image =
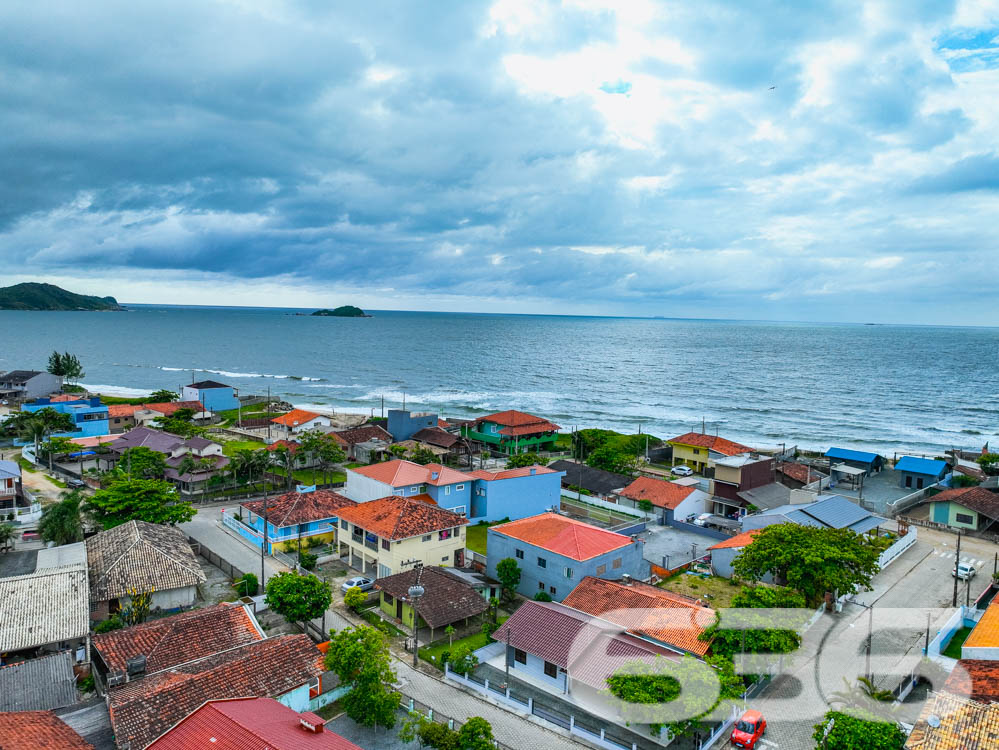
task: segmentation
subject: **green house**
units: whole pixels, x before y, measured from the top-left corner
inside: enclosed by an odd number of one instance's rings
[[[480,443],[495,451],[508,454],[553,450],[556,443],[559,426],[542,417],[514,410],[508,410],[478,418],[462,427],[462,436]]]
[[[976,487],[948,489],[935,495],[928,499],[929,509],[929,520],[952,528],[979,531],[995,530],[999,521],[999,496],[981,487]]]
[[[416,608],[421,628],[430,628],[429,641],[434,641],[434,632],[453,624],[466,623],[472,618],[483,615],[489,609],[489,603],[475,588],[443,568],[432,566],[420,570],[412,569],[376,580],[375,587],[379,592],[381,611],[410,630],[413,628],[414,609],[408,590],[418,582],[425,592],[417,602]]]

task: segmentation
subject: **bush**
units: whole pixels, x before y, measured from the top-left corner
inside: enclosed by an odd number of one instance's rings
[[[95,681],[93,676],[88,675],[88,676],[82,678],[78,681],[77,686],[80,692],[86,694],[95,692]]]
[[[101,622],[93,629],[95,633],[99,634],[108,632],[123,628],[124,624],[118,615],[114,614],[109,617],[108,619]]]
[[[242,578],[234,582],[234,587],[241,596],[253,596],[258,592],[259,586],[258,578],[252,573],[246,573]]]
[[[299,564],[307,570],[312,570],[316,567],[318,560],[318,556],[304,551],[299,554]]]
[[[493,640],[492,635],[499,627],[498,623],[487,621],[482,624],[481,628],[481,632],[488,637],[491,643]]]
[[[551,602],[552,600],[551,596],[547,592],[539,591],[535,593],[533,598],[535,601],[544,602]]]
[[[313,536],[306,539],[306,548],[311,549],[324,546],[327,542],[317,537]]]
[[[344,596],[344,602],[346,606],[355,611],[357,611],[367,603],[367,593],[359,587],[353,587],[348,589]]]

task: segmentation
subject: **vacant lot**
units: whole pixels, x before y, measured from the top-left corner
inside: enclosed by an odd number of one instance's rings
[[[658,584],[662,588],[697,599],[714,608],[730,606],[731,599],[739,592],[741,585],[728,579],[715,576],[706,578],[682,573]]]

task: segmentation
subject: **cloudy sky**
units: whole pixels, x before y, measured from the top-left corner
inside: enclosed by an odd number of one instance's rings
[[[653,315],[799,320],[999,324],[999,3],[974,0],[882,2],[615,2],[518,0],[354,3],[184,0],[163,3],[38,1],[0,4],[0,238],[6,282],[38,279],[134,302],[310,306],[354,303],[368,308]]]

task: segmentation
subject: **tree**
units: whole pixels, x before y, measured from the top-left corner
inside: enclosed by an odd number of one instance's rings
[[[445,631],[444,631],[448,638],[449,642],[449,649],[453,644],[453,636],[455,632],[455,629],[451,623],[445,627]]]
[[[422,465],[424,465],[438,462],[438,457],[430,449],[423,446],[418,446],[409,451],[407,458],[413,462]]]
[[[322,617],[332,602],[332,593],[329,583],[312,575],[300,575],[289,572],[281,572],[267,581],[265,599],[266,603],[277,613],[283,616],[290,622],[304,623]]]
[[[316,466],[323,472],[323,484],[328,483],[328,473],[333,466],[345,460],[345,454],[339,446],[331,436],[318,430],[306,432],[300,439],[301,450],[309,456],[310,462]]]
[[[165,455],[146,447],[139,446],[130,448],[122,452],[118,465],[128,477],[142,479],[162,479],[167,468]]]
[[[286,490],[290,491],[293,479],[295,459],[295,455],[291,449],[286,445],[282,444],[278,444],[272,451],[268,451],[270,463],[284,470]]]
[[[508,599],[512,599],[519,584],[521,576],[521,569],[514,558],[505,558],[497,564],[496,574],[502,585],[503,593]]]
[[[545,591],[538,590],[534,595],[533,600],[541,602],[552,602],[552,597]]]
[[[894,702],[896,697],[892,691],[878,688],[874,682],[868,677],[858,677],[855,685],[843,678],[844,690],[832,693],[829,699],[829,704],[840,706],[843,711],[851,715],[868,720],[893,721],[898,711],[898,707]]]
[[[984,453],[976,459],[982,469],[986,474],[991,475],[999,474],[999,453]]]
[[[527,467],[537,465],[544,466],[548,463],[548,459],[534,452],[515,454],[509,457],[505,468],[509,469]]]
[[[156,523],[173,525],[190,521],[196,515],[192,503],[178,501],[175,488],[164,480],[148,479],[115,480],[109,487],[97,491],[85,505],[86,511],[106,530],[131,520],[139,520]]]
[[[638,505],[639,509],[646,513],[651,512],[654,506],[650,499],[644,499],[639,500]]]
[[[637,464],[635,457],[609,445],[605,445],[593,450],[588,456],[585,462],[588,466],[610,472],[622,474],[630,474],[635,471]]]
[[[349,608],[356,612],[367,603],[367,594],[359,587],[353,587],[348,589],[344,596],[344,604]]]
[[[146,591],[142,591],[138,589],[128,589],[127,591],[129,598],[128,604],[120,610],[117,614],[123,625],[128,626],[140,624],[147,619],[150,609],[152,596],[155,591],[154,587]]]
[[[53,433],[66,432],[71,432],[75,430],[75,425],[71,415],[56,411],[53,407],[46,407],[36,411],[24,411],[16,412],[8,418],[5,424],[5,431],[11,431],[23,440],[32,440],[34,447],[34,456],[38,457],[40,449],[40,443]]]
[[[813,737],[816,743],[816,747],[825,750],[903,750],[907,740],[905,732],[895,723],[875,720],[868,720],[837,711],[830,711],[825,714],[823,722],[815,725]],[[830,721],[834,722],[832,728],[828,729]]]
[[[179,399],[179,394],[167,389],[160,389],[151,393],[149,397],[150,403],[161,403],[172,402]]]
[[[954,473],[954,474],[951,479],[952,486],[956,488],[961,488],[977,486],[981,483],[976,478],[964,474]]]
[[[724,617],[720,616],[719,621],[703,631],[698,638],[711,642],[712,653],[730,658],[736,653],[789,653],[800,647],[801,637],[795,630],[767,628],[770,623],[766,615],[761,615],[757,627],[750,629],[723,629]],[[803,595],[789,588],[756,586],[743,588],[730,602],[730,608],[759,609],[802,609],[802,625],[809,614],[805,614],[806,601]],[[747,625],[757,624],[749,621]]]
[[[5,523],[0,523],[0,550],[5,551],[11,546],[15,535],[15,528],[12,524],[4,522]]]
[[[52,542],[57,546],[83,541],[83,526],[81,510],[84,499],[84,495],[78,490],[62,494],[62,499],[58,502],[48,506],[44,509],[38,523],[38,531],[44,542]]]
[[[856,593],[859,589],[869,589],[872,577],[879,571],[878,559],[881,552],[887,545],[886,540],[858,535],[848,529],[821,528],[788,523],[765,527],[755,538],[733,561],[733,570],[738,577],[757,581],[769,573],[778,584],[788,586],[802,593],[810,605],[821,601],[825,593],[837,591],[840,595]]]
[[[457,733],[458,747],[462,750],[494,750],[494,740],[491,725],[481,717],[475,716],[470,718],[465,722]]]
[[[181,437],[188,437],[203,436],[207,433],[206,429],[195,424],[189,419],[184,419],[177,416],[183,411],[191,411],[189,410],[178,410],[174,415],[159,417],[153,421],[153,427]]]
[[[71,383],[77,381],[85,376],[79,359],[74,355],[67,352],[61,354],[57,351],[53,351],[49,358],[47,370],[51,374],[63,377],[66,381]]]
[[[331,640],[325,659],[325,668],[336,673],[342,685],[350,684],[353,689],[339,701],[349,717],[359,724],[370,727],[381,725],[387,728],[394,727],[401,694],[388,689],[398,679],[391,667],[391,658],[385,636],[377,629],[365,626],[346,628],[336,633],[331,632]]]
[[[41,452],[47,456],[49,464],[50,471],[54,469],[53,465],[55,456],[69,453],[79,451],[80,447],[70,438],[62,436],[50,436],[40,447]]]
[[[255,596],[259,588],[259,584],[257,576],[252,573],[245,573],[239,580],[234,582],[234,586],[239,594],[243,596]]]
[[[397,444],[393,444],[388,447],[388,451],[396,458],[404,458],[408,450],[405,446]]]

